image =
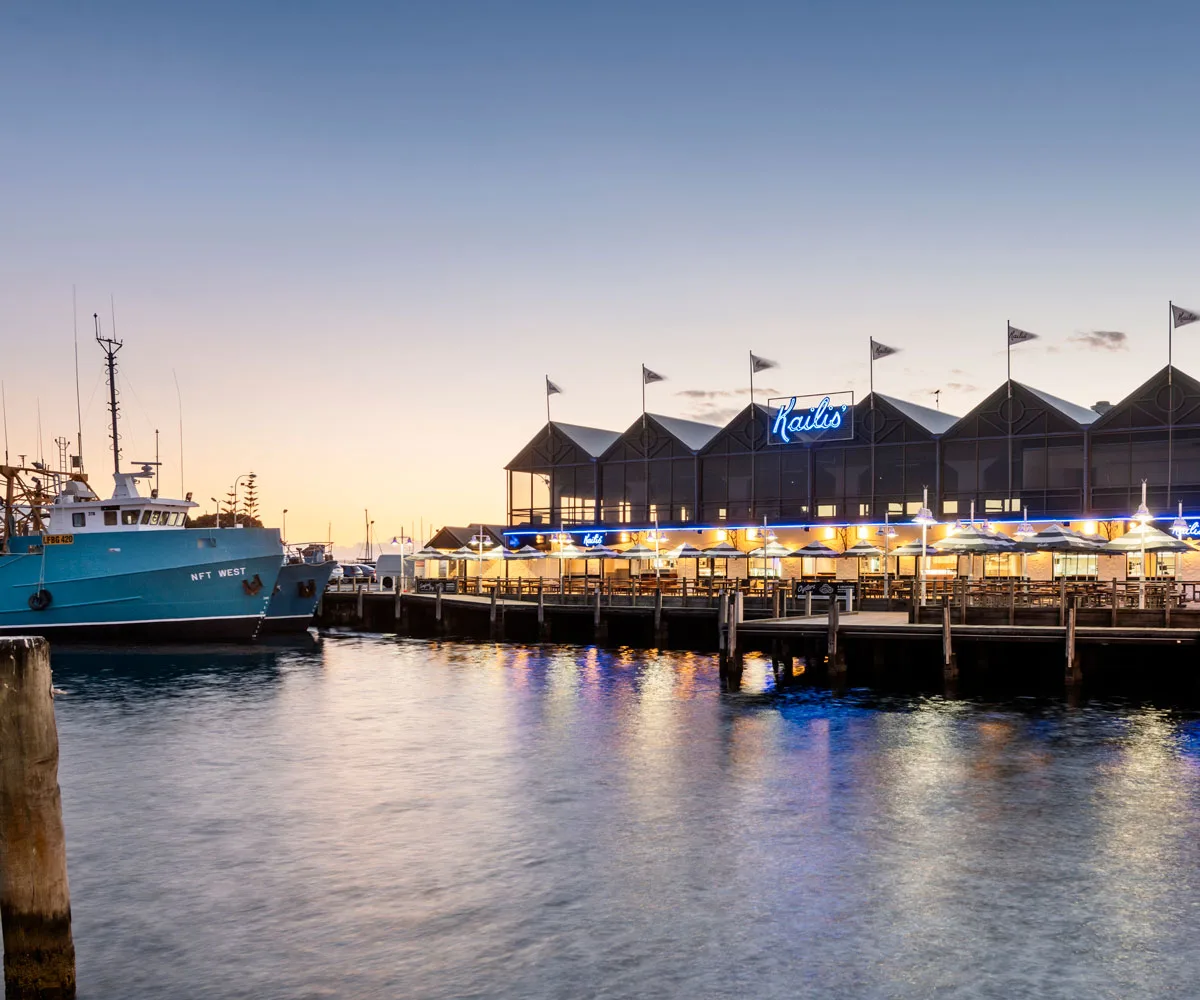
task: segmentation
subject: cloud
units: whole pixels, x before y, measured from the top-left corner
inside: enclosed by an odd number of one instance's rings
[[[709,404],[688,409],[683,415],[685,418],[711,424],[723,426],[740,413],[744,407],[740,406],[722,406],[714,404]]]
[[[974,392],[979,390],[976,385],[963,382],[947,382],[944,387],[947,390],[959,392]]]
[[[735,399],[744,398],[748,404],[749,386],[739,389],[717,390],[686,389],[677,391],[675,395],[689,399],[709,401],[724,399]],[[764,398],[775,395],[781,395],[779,390],[767,387],[755,387],[756,398]]]
[[[1068,342],[1089,348],[1107,351],[1119,351],[1128,349],[1128,335],[1122,331],[1104,330],[1095,330],[1078,333],[1068,338]]]

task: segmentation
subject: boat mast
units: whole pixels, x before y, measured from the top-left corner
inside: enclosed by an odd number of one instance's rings
[[[115,357],[124,343],[110,337],[106,338],[101,336],[98,321],[98,314],[94,313],[95,335],[96,341],[105,352],[108,376],[109,394],[109,406],[111,418],[111,433],[114,467],[114,475],[120,475],[120,453],[118,431],[118,413],[117,390],[115,381],[116,365]]]

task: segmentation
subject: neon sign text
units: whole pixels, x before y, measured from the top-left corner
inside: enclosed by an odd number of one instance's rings
[[[603,544],[605,540],[605,535],[601,532],[583,534],[582,540],[584,545],[588,547],[595,547]]]
[[[771,436],[785,443],[791,443],[792,435],[807,434],[817,434],[836,431],[842,427],[844,415],[849,408],[848,404],[832,405],[829,396],[823,396],[816,406],[796,411],[796,397],[792,397],[786,402],[778,407],[771,430]]]

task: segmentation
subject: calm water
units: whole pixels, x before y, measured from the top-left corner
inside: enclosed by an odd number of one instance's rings
[[[1194,997],[1200,977],[1200,722],[1161,710],[1122,706],[984,705],[925,699],[874,701],[864,692],[838,698],[814,691],[780,700],[762,694],[762,663],[748,663],[749,693],[721,697],[708,657],[331,637],[315,650],[233,654],[219,651],[55,655],[61,767],[82,998],[374,997],[621,998],[668,997]]]

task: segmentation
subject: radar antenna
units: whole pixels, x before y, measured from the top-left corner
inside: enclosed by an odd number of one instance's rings
[[[123,345],[121,341],[108,337],[102,337],[99,326],[98,315],[94,313],[95,339],[105,353],[107,367],[109,391],[109,405],[111,420],[111,436],[114,466],[114,475],[120,475],[120,451],[118,429],[118,406],[116,380],[116,355]]]

